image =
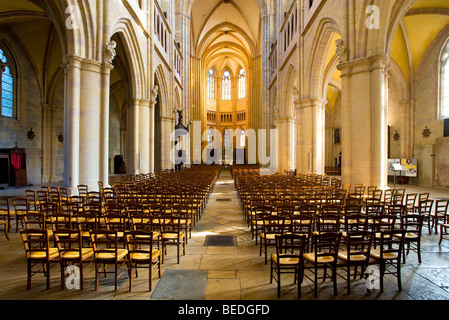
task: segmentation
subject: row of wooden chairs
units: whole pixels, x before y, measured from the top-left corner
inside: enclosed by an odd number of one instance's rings
[[[116,192],[121,185],[116,181],[112,190],[113,196],[104,196],[105,188],[99,184],[100,190],[95,201],[89,198],[92,192],[83,186],[79,188],[80,195],[68,197],[65,202],[53,201],[49,197],[46,202],[35,203],[32,211],[27,198],[21,198],[25,203],[25,208],[20,218],[23,228],[21,234],[27,256],[28,274],[27,289],[31,288],[31,276],[40,271],[47,276],[47,289],[50,283],[50,264],[60,263],[61,279],[61,289],[63,289],[68,264],[76,263],[81,271],[84,263],[95,262],[95,286],[98,290],[100,274],[108,272],[106,267],[100,268],[108,264],[114,265],[115,281],[115,289],[117,289],[118,268],[122,265],[127,266],[131,291],[133,275],[141,264],[150,269],[149,288],[151,292],[151,278],[156,274],[160,274],[160,269],[165,260],[168,245],[176,247],[177,254],[176,261],[180,264],[180,254],[185,255],[187,240],[191,235],[192,221],[192,207],[180,205],[189,198],[184,192],[182,197],[170,197],[181,201],[165,206],[159,202],[162,198],[145,197],[147,189],[139,190],[133,187],[133,196],[125,199],[121,193]],[[206,170],[181,174],[167,171],[164,176],[188,176],[192,179],[196,176],[204,176],[209,184],[213,184],[218,176],[220,167]],[[136,179],[129,177],[119,182],[126,184],[129,180],[138,181],[141,187],[150,179],[153,186],[157,185],[152,176]],[[193,195],[199,190],[201,202],[207,201],[209,194],[204,194],[203,191],[210,192],[212,188],[203,188],[204,184],[197,183],[202,187],[192,191]],[[43,269],[34,270],[35,266],[43,264]],[[145,203],[143,199],[154,199],[152,203]],[[197,205],[203,206],[202,202]]]
[[[402,290],[401,265],[404,245],[405,233],[404,229],[393,229],[379,232],[379,245],[377,249],[372,249],[372,243],[375,233],[369,231],[357,230],[348,232],[343,239],[342,232],[326,232],[314,234],[312,238],[313,250],[307,250],[307,235],[288,233],[276,235],[274,239],[276,250],[271,256],[270,275],[270,284],[274,279],[277,283],[278,298],[281,294],[281,273],[294,273],[294,281],[297,285],[298,297],[301,298],[301,286],[305,277],[314,283],[314,296],[318,296],[319,279],[332,279],[334,295],[337,295],[337,276],[344,278],[347,284],[347,295],[351,292],[351,279],[362,278],[368,285],[369,267],[376,265],[379,271],[379,286],[380,292],[384,292],[384,274],[391,274],[397,277],[398,291]],[[343,271],[344,275],[337,273],[340,267]],[[372,288],[367,285],[368,294]],[[306,274],[307,269],[312,275]]]

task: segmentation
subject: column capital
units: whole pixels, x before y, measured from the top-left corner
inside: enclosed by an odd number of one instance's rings
[[[104,74],[110,74],[110,73],[114,68],[115,67],[111,64],[107,62],[101,64],[101,72]]]
[[[80,69],[83,58],[73,55],[66,55],[64,58],[63,62],[60,67],[64,69],[64,72],[68,72],[72,69],[70,68],[76,68]]]
[[[308,99],[304,99],[295,101],[295,103],[296,109],[300,109],[318,107],[324,109],[325,107],[326,101],[325,99],[317,98],[312,98]]]
[[[360,58],[349,61],[342,62],[337,65],[337,69],[341,71],[341,77],[349,76],[355,74],[364,72],[368,72],[372,71],[376,69],[383,69],[386,73],[393,66],[390,59],[387,55],[383,54],[373,55],[374,56]]]

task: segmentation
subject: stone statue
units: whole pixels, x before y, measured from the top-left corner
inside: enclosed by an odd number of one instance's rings
[[[337,49],[336,50],[336,55],[340,62],[340,63],[344,61],[345,59],[346,47],[342,39],[337,39],[336,42]]]
[[[154,101],[156,101],[158,94],[158,87],[159,86],[155,85],[152,90],[153,98]]]
[[[109,63],[113,64],[112,63],[116,55],[116,51],[115,50],[116,46],[116,42],[112,40],[106,45],[106,53],[108,57]]]

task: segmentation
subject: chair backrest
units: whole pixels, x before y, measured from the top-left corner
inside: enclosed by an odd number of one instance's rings
[[[348,204],[346,205],[345,206],[345,211],[344,209],[345,216],[350,215],[357,215],[361,214],[362,208],[362,206],[357,204]]]
[[[316,204],[305,204],[300,206],[300,214],[304,214],[315,215],[317,212],[318,208]]]
[[[364,262],[368,262],[370,258],[370,253],[373,236],[373,234],[371,231],[361,230],[357,230],[353,231],[348,231],[346,235],[346,245],[347,257],[348,261],[354,260],[358,262],[362,262],[360,257],[365,256]]]
[[[316,260],[318,260],[321,258],[332,258],[334,263],[335,261],[336,263],[342,235],[340,232],[325,232],[323,233],[315,234],[313,238],[313,246],[315,254]]]
[[[44,229],[21,229],[20,232],[22,240],[24,246],[27,259],[32,259],[33,256],[38,257],[43,257],[49,260],[49,235],[48,230]]]
[[[132,260],[133,255],[138,255],[142,256],[142,254],[148,257],[148,261],[152,259],[153,246],[154,240],[154,235],[152,231],[136,230],[129,230],[131,231],[126,231],[125,236],[128,252]]]
[[[81,231],[86,231],[95,230],[99,228],[99,216],[96,211],[93,211],[87,210],[85,211],[79,212],[77,213],[75,218],[76,224],[77,229]]]
[[[62,228],[60,229],[55,229],[53,232],[55,239],[56,244],[58,248],[59,254],[60,259],[67,259],[69,255],[75,259],[82,259],[82,246],[83,248],[82,242],[81,231],[68,228]]]
[[[289,259],[297,259],[298,264],[302,262],[302,257],[307,247],[307,238],[305,235],[289,234],[282,234],[284,235],[279,235],[275,237],[276,245],[276,251],[277,257],[285,258]]]
[[[0,211],[4,211],[9,217],[10,213],[10,209],[11,211],[10,204],[10,199],[5,197],[0,197]]]
[[[267,215],[263,217],[263,224],[262,228],[263,232],[265,235],[272,234],[276,235],[277,234],[283,234],[286,232],[291,230],[291,228],[290,227],[287,231],[287,226],[291,227],[291,223],[287,223],[288,219],[286,216],[276,215]]]
[[[339,215],[341,212],[341,210],[342,206],[334,204],[326,204],[328,205],[323,205],[321,208],[321,213],[322,215],[331,214],[335,214]]]
[[[27,198],[18,197],[12,199],[13,204],[15,212],[23,214],[28,212],[29,210],[29,202]]]
[[[398,221],[399,217],[395,215],[385,214],[384,214],[373,217],[373,225],[372,230],[379,232],[383,231],[394,230],[396,227],[396,222]]]
[[[385,230],[380,232],[380,238],[379,242],[380,250],[380,257],[383,259],[387,259],[393,257],[399,261],[401,261],[402,247],[403,249],[404,241],[405,231],[401,229],[393,229],[391,230]]]
[[[47,228],[47,221],[46,216],[44,211],[30,211],[23,215],[23,219],[25,226],[26,229],[36,229],[43,230]]]
[[[365,213],[368,215],[379,215],[384,213],[384,208],[385,206],[381,204],[367,204],[365,208]]]
[[[92,245],[94,252],[94,259],[97,261],[105,260],[109,261],[114,260],[116,263],[118,259],[118,254],[119,244],[118,240],[117,231],[113,230],[98,229],[96,230],[90,230],[90,237]]]
[[[49,219],[51,223],[51,226],[53,231],[61,229],[72,229],[72,223],[74,218],[73,218],[76,213],[77,212],[70,209],[65,210],[52,215]]]
[[[418,208],[418,213],[424,215],[430,215],[432,211],[433,203],[434,205],[434,201],[433,199],[429,199],[427,200],[423,200],[419,201]]]
[[[435,214],[439,216],[443,216],[443,222],[446,223],[447,223],[447,217],[449,204],[449,200],[447,199],[439,199],[435,201]]]
[[[340,220],[341,216],[336,214],[321,214],[316,220],[316,226],[315,230],[319,233],[334,232],[338,232],[340,228]]]
[[[401,204],[390,204],[392,205],[388,205],[386,209],[386,213],[391,215],[395,215],[398,217],[400,217],[406,214],[406,206]]]
[[[401,219],[401,229],[405,231],[407,235],[412,234],[419,238],[421,236],[424,219],[424,215],[414,214],[407,214],[409,215],[402,216]]]

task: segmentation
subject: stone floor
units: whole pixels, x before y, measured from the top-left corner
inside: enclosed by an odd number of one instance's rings
[[[118,291],[114,291],[113,282],[110,277],[102,279],[99,290],[95,292],[93,266],[88,264],[85,268],[84,290],[60,289],[60,275],[59,266],[52,267],[50,291],[45,289],[45,280],[41,274],[33,277],[31,290],[26,290],[26,261],[22,243],[13,226],[9,241],[0,234],[0,300],[167,300],[277,300],[277,287],[275,281],[270,285],[270,265],[265,264],[242,216],[232,179],[229,171],[222,171],[202,218],[195,227],[186,249],[186,255],[181,257],[181,262],[177,265],[175,252],[171,249],[162,268],[163,274],[161,279],[154,279],[152,292],[148,292],[148,278],[146,269],[141,271],[138,278],[134,279],[133,291],[129,292],[129,282],[126,274],[120,278]],[[385,290],[383,294],[375,289],[367,294],[364,280],[355,280],[351,286],[351,295],[346,295],[346,282],[343,278],[338,278],[338,295],[334,297],[330,281],[319,283],[318,300],[449,300],[449,240],[444,241],[442,246],[438,246],[439,235],[429,235],[425,227],[422,245],[422,264],[418,263],[415,254],[411,252],[402,268],[403,291],[398,293],[395,278],[386,277]],[[237,237],[237,246],[229,247],[220,247],[204,246],[205,236],[214,234],[221,235],[233,235]],[[287,276],[282,280],[282,292],[280,300],[293,300],[298,299],[292,279]],[[302,286],[302,300],[316,300],[313,294],[313,285],[306,278]],[[448,197],[449,191],[430,188],[431,198]],[[422,192],[430,189],[406,185],[407,192]],[[17,189],[13,190],[0,191],[0,196],[23,192]]]

